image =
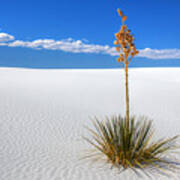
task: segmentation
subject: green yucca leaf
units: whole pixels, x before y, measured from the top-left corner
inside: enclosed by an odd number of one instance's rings
[[[130,168],[137,167],[142,169],[148,166],[152,166],[157,168],[162,171],[164,171],[160,164],[175,166],[169,161],[164,159],[164,154],[180,148],[173,144],[179,136],[174,137],[166,139],[161,139],[155,142],[151,142],[154,134],[154,131],[152,127],[152,120],[148,120],[146,117],[142,117],[135,121],[135,116],[131,117],[129,123],[129,129],[126,123],[126,119],[120,116],[113,116],[109,118],[106,115],[105,121],[99,121],[97,117],[93,120],[94,130],[86,127],[91,134],[92,140],[85,138],[84,139],[92,145],[98,151],[102,154],[106,156],[108,161],[112,163],[113,166],[117,166],[125,168],[130,167]]]
[[[103,151],[102,147],[99,146],[94,143],[87,138],[85,137],[82,138],[85,139],[85,140],[96,148],[103,153],[104,153],[104,149]]]

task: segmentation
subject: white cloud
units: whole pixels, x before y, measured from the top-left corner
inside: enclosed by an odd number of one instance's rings
[[[14,40],[14,36],[10,35],[6,33],[0,33],[0,42],[3,42],[1,43]]]
[[[138,53],[137,57],[141,57],[151,59],[180,59],[180,49],[156,49],[146,48],[144,49],[140,49],[139,51],[139,55]],[[118,54],[115,50],[115,48],[111,48],[109,52],[107,53],[110,54],[112,56],[117,56]]]
[[[160,49],[162,50],[154,49],[147,48],[140,50],[140,52],[138,56],[141,57],[143,57],[151,59],[180,59],[180,49]]]
[[[37,49],[58,50],[66,52],[77,53],[88,53],[107,54],[113,56],[118,56],[118,54],[115,49],[114,47],[110,47],[109,45],[104,45],[90,44],[86,39],[80,40],[75,40],[71,38],[59,40],[49,39],[39,39],[32,41],[30,41],[14,40],[14,36],[10,35],[6,33],[0,33],[0,46],[19,47],[24,47],[36,49]],[[137,57],[142,57],[150,59],[180,59],[180,49],[164,49],[158,50],[160,49],[156,49],[144,48],[146,49],[141,49],[139,50],[140,52]]]
[[[58,41],[51,39],[40,39],[32,41],[21,41],[17,40],[12,42],[8,44],[8,46],[13,47],[25,47],[39,49],[58,50],[75,53],[100,53],[109,54],[113,53],[112,50],[112,48],[107,45],[104,46],[102,45],[88,44],[81,40],[74,40],[71,38],[67,38],[69,39],[59,40]]]
[[[103,45],[91,44],[85,42],[81,40],[74,40],[71,38],[67,38],[69,39],[59,40],[58,41],[51,39],[40,39],[32,41],[21,41],[17,40],[12,42],[8,44],[8,46],[13,47],[25,47],[37,49],[59,50],[66,52],[77,53],[98,53],[107,54],[113,56],[118,56],[118,54],[115,49],[114,47],[111,47],[107,45]],[[150,59],[180,59],[180,49],[160,49],[162,50],[146,48],[144,49],[139,50],[140,52],[137,57],[142,57]]]

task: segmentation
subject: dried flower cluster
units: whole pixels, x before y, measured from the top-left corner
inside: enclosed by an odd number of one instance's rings
[[[122,62],[126,64],[130,64],[129,63],[133,57],[139,53],[140,52],[136,50],[134,43],[133,44],[134,39],[133,35],[130,34],[131,32],[128,28],[124,23],[126,21],[127,17],[128,16],[124,16],[122,11],[119,9],[118,8],[118,12],[120,16],[122,19],[122,24],[121,28],[119,32],[115,34],[116,40],[115,39],[114,44],[117,45],[116,50],[116,51],[120,53],[120,57],[117,58],[117,62]]]

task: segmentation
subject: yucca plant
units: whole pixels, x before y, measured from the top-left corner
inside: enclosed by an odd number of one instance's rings
[[[179,137],[177,136],[171,138],[163,139],[153,142],[152,136],[154,132],[152,128],[152,120],[148,120],[147,118],[139,118],[136,122],[134,117],[129,117],[129,99],[128,76],[128,68],[129,64],[134,56],[136,56],[139,52],[135,49],[134,38],[130,31],[125,23],[127,18],[119,8],[118,12],[122,20],[122,25],[119,32],[115,34],[116,39],[113,44],[117,45],[116,49],[120,56],[117,60],[119,63],[123,63],[125,68],[125,81],[126,103],[126,117],[114,116],[110,118],[107,117],[105,121],[99,121],[96,117],[93,123],[95,130],[91,129],[87,127],[93,137],[93,141],[85,137],[85,139],[99,151],[101,155],[103,154],[112,165],[125,168],[132,167],[144,168],[149,166],[153,166],[162,169],[162,167],[173,166],[174,162],[167,160],[165,154],[180,147],[175,145],[175,140]]]
[[[162,165],[166,167],[170,165],[173,166],[173,162],[168,160],[165,156],[167,152],[171,152],[179,147],[175,144],[175,140],[179,137],[177,136],[165,139],[161,139],[153,143],[153,139],[154,130],[152,127],[152,120],[148,120],[146,117],[140,117],[136,122],[134,117],[130,118],[129,130],[127,134],[127,126],[126,119],[120,116],[113,116],[110,118],[106,117],[106,121],[100,121],[96,117],[93,123],[95,129],[93,129],[86,127],[92,135],[92,140],[85,138],[90,144],[94,146],[96,150],[100,152],[101,155],[104,155],[111,164],[118,167],[129,168],[127,167],[134,168],[144,168],[149,166],[153,166],[162,169]]]

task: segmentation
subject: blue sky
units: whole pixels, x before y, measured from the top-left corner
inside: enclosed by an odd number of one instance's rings
[[[179,34],[180,30],[180,0],[153,0],[149,1],[139,0],[86,0],[45,0],[31,0],[31,1],[17,0],[1,1],[0,12],[0,67],[19,67],[42,68],[115,68],[119,66],[114,55],[113,43],[114,39],[114,34],[119,30],[121,21],[117,13],[117,8],[121,8],[128,17],[127,24],[132,31],[136,38],[135,42],[136,46],[140,51],[140,55],[132,62],[131,67],[155,67],[159,66],[166,67],[180,67],[180,38]]]

